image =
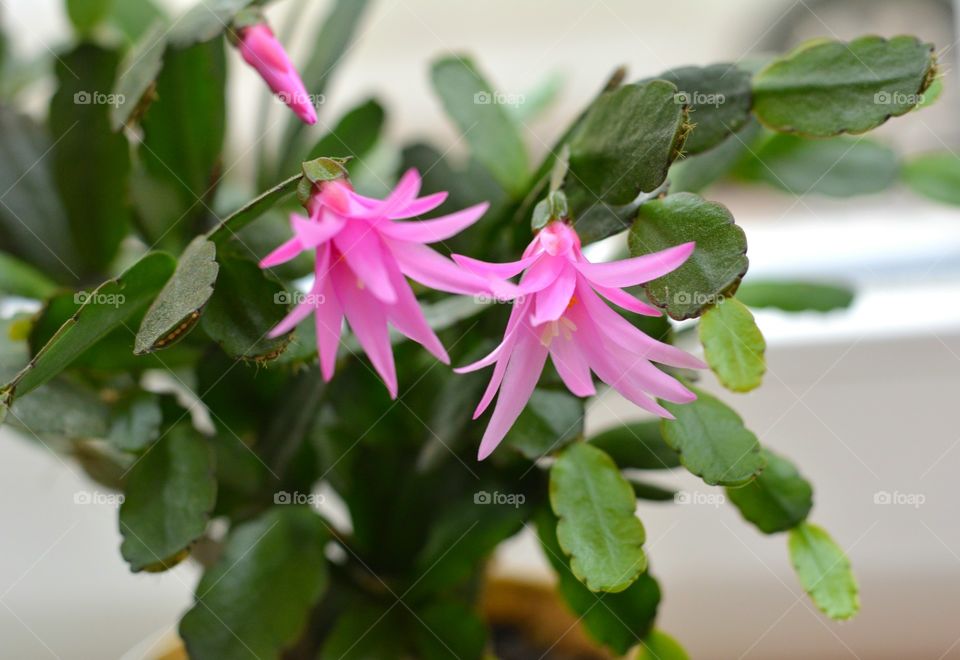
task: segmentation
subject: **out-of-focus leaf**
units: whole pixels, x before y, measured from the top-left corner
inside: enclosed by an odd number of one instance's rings
[[[659,630],[653,630],[642,642],[642,644],[633,660],[689,660],[689,656],[676,640]]]
[[[161,70],[167,45],[166,38],[168,27],[166,21],[161,20],[152,22],[149,28],[140,35],[121,61],[113,91],[116,104],[111,107],[111,125],[114,130],[119,130],[141,111],[144,105],[152,101],[153,92],[151,90]],[[118,1],[117,6],[140,6],[139,2]]]
[[[907,161],[902,170],[902,177],[905,183],[916,193],[935,200],[960,207],[960,157],[952,153],[932,153],[918,156]]]
[[[621,469],[669,469],[680,465],[679,454],[664,441],[661,433],[659,421],[652,420],[616,426],[589,439],[590,443],[607,453]]]
[[[822,39],[813,40],[767,65],[753,78],[753,111],[763,124],[776,131],[820,137],[826,137],[846,132],[861,133],[876,127],[890,117],[905,114],[917,105],[936,74],[936,61],[932,45],[910,36],[899,36],[888,40],[877,36],[865,36],[847,43]]]
[[[224,32],[231,24],[235,16],[249,5],[253,4],[254,0],[204,0],[197,3],[182,16],[175,20],[168,35],[168,42],[180,49],[185,49],[199,43],[210,41]]]
[[[182,618],[179,630],[190,658],[197,660],[221,660],[225,658],[275,658],[295,642],[307,623],[310,612],[326,590],[328,582],[324,549],[328,539],[325,524],[318,514],[307,507],[287,505],[273,508],[263,515],[234,528],[227,539],[224,554],[216,565],[204,573],[196,589],[197,603]]]
[[[41,386],[28,396],[16,400],[12,406],[7,421],[15,427],[21,428],[29,434],[41,437],[91,438],[100,438],[106,436],[108,425],[109,409],[97,396],[95,392],[76,384],[60,379]]]
[[[818,608],[833,620],[845,620],[853,617],[859,610],[858,586],[849,561],[845,554],[828,533],[818,526],[808,523],[802,523],[789,533],[789,549],[791,560],[800,582]]]
[[[129,229],[128,178],[130,167],[129,146],[125,137],[111,130],[109,118],[112,88],[119,59],[118,53],[90,44],[83,44],[57,59],[56,73],[58,88],[50,103],[49,123],[55,142],[53,152],[53,175],[66,211],[74,244],[81,257],[86,272],[104,274]]]
[[[736,225],[728,209],[719,203],[709,202],[692,193],[681,193],[643,204],[629,235],[630,252],[634,257],[647,254],[692,241],[696,242],[696,248],[687,261],[672,272],[643,285],[651,302],[665,311],[674,319],[681,320],[699,316],[706,307],[717,302],[721,296],[735,289],[748,267],[746,238],[742,229]]]
[[[574,443],[560,454],[550,471],[550,503],[558,519],[557,538],[566,555],[570,556],[570,567],[576,577],[592,591],[621,592],[631,585],[646,568],[646,557],[642,548],[645,537],[644,527],[634,514],[635,498],[632,489],[610,457],[600,450],[586,443]]]
[[[450,56],[435,62],[432,68],[432,80],[435,91],[440,97],[446,111],[463,135],[463,139],[470,145],[473,156],[484,165],[503,187],[515,195],[521,194],[525,188],[529,171],[528,157],[520,135],[508,112],[500,101],[501,94],[480,74],[472,62],[461,56]]]
[[[812,282],[794,281],[753,280],[743,283],[738,289],[736,296],[742,303],[755,308],[774,308],[789,312],[815,311],[825,312],[849,307],[854,298],[854,292],[850,289],[842,286]]]
[[[758,475],[765,465],[760,445],[755,435],[745,427],[738,414],[718,399],[696,388],[690,388],[698,395],[695,401],[685,404],[662,403],[677,419],[661,421],[661,428],[664,440],[679,453],[682,464],[692,473],[700,477],[710,485],[740,485]]]
[[[0,252],[0,294],[6,294],[36,299],[43,299],[53,294],[57,287],[43,272],[9,254]]]
[[[430,604],[416,612],[415,623],[411,623],[416,645],[423,660],[480,660],[485,657],[487,630],[478,613],[472,608],[462,603],[448,599],[444,599]]]
[[[407,636],[411,625],[416,625],[404,616],[406,610],[373,603],[354,600],[345,606],[336,620],[332,629],[324,641],[318,658],[345,660],[372,660],[382,658],[404,658],[411,657]]]
[[[141,354],[167,347],[181,339],[193,328],[199,318],[200,312],[212,294],[219,268],[215,260],[216,250],[214,244],[202,235],[193,240],[183,253],[173,274],[148,309],[137,331],[134,353]]]
[[[557,71],[547,76],[534,87],[517,99],[517,103],[506,105],[507,112],[513,116],[515,122],[521,123],[534,120],[540,115],[548,110],[550,106],[554,104],[562,89],[564,82],[564,76]]]
[[[677,491],[669,488],[665,488],[648,482],[640,480],[632,476],[626,477],[634,491],[635,496],[639,499],[661,502],[670,501],[674,501],[677,496]]]
[[[890,187],[897,177],[899,169],[897,155],[889,147],[865,138],[844,136],[827,139],[813,140],[791,135],[773,135],[753,149],[753,154],[743,160],[734,173],[741,178],[753,181],[762,181],[797,195],[813,193],[841,197],[880,192]]]
[[[535,459],[558,450],[581,435],[583,431],[584,411],[583,401],[565,391],[558,391],[535,389],[527,405],[505,438],[505,444],[517,448],[526,458]]]
[[[264,192],[228,216],[219,224],[208,232],[207,237],[214,242],[218,244],[232,236],[258,218],[296,190],[303,176],[302,174],[297,174],[282,181]]]
[[[384,124],[385,114],[382,106],[374,99],[369,99],[348,111],[337,123],[331,131],[320,139],[309,152],[308,160],[321,157],[354,158],[361,158],[370,153],[380,137]]]
[[[107,437],[111,445],[123,451],[136,452],[143,450],[159,437],[161,424],[163,420],[162,410],[157,396],[149,393],[139,393],[117,404]]]
[[[714,182],[722,179],[731,172],[741,159],[748,153],[757,137],[763,133],[759,123],[752,119],[738,132],[728,136],[718,145],[708,151],[685,157],[673,163],[669,171],[670,193],[689,192],[699,192]]]
[[[769,534],[789,530],[803,522],[806,518],[813,506],[811,485],[790,461],[768,450],[763,450],[766,467],[757,478],[743,486],[726,489],[728,498],[739,510],[744,517],[764,533]]]
[[[66,0],[66,9],[71,22],[78,32],[83,33],[88,32],[104,19],[110,12],[115,0]]]
[[[724,387],[736,392],[751,391],[760,385],[766,369],[764,354],[766,346],[765,340],[749,309],[735,298],[725,298],[702,314],[699,329],[699,333],[706,360]]]
[[[186,558],[189,546],[204,533],[215,502],[216,492],[211,450],[204,438],[188,424],[172,428],[134,464],[127,478],[124,501],[120,509],[120,531],[124,539],[120,551],[133,572],[145,571],[152,572],[164,571]]]
[[[136,42],[144,35],[151,26],[165,17],[164,12],[151,0],[139,0],[132,2],[117,0],[113,0],[109,20],[120,29],[130,42]]]

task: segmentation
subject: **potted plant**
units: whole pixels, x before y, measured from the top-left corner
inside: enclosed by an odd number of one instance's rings
[[[433,89],[470,152],[467,163],[447,157],[447,145],[393,145],[382,136],[386,111],[372,98],[349,111],[317,140],[305,131],[367,3],[335,1],[308,60],[294,65],[265,21],[262,2],[225,0],[200,3],[178,20],[111,12],[109,4],[68,2],[77,42],[60,53],[46,122],[26,116],[12,91],[0,109],[4,152],[0,292],[40,302],[36,311],[4,317],[2,411],[4,422],[76,459],[95,480],[119,492],[120,554],[133,571],[161,572],[192,557],[206,568],[178,631],[191,658],[427,658],[536,657],[553,647],[530,624],[537,611],[578,624],[596,657],[686,658],[679,644],[655,626],[662,582],[650,572],[636,501],[683,498],[645,482],[645,470],[686,469],[724,492],[746,521],[765,534],[782,534],[800,582],[827,617],[847,620],[859,609],[857,586],[842,548],[812,521],[812,487],[788,458],[767,450],[730,406],[695,385],[707,368],[730,392],[748,392],[762,384],[765,345],[750,306],[824,310],[849,304],[849,291],[826,284],[758,282],[737,292],[748,266],[746,237],[727,208],[696,193],[729,173],[792,188],[810,181],[801,156],[859,148],[851,138],[933,100],[938,66],[931,45],[910,36],[817,41],[754,66],[734,63],[679,68],[639,81],[620,69],[607,77],[539,163],[532,163],[511,103],[466,56],[444,56],[431,64]],[[276,152],[255,155],[256,186],[236,181],[224,154],[226,60],[240,57],[293,112]],[[526,526],[534,527],[557,583],[552,598],[533,587],[484,579],[492,552]],[[616,390],[652,416],[585,438],[584,405],[605,386]],[[590,244],[624,233],[630,256],[600,260]],[[696,325],[704,361],[673,344]]]

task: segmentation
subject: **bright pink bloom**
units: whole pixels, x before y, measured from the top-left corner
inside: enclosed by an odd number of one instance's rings
[[[358,195],[345,179],[322,183],[308,202],[309,218],[293,213],[290,218],[294,236],[260,261],[263,269],[291,260],[305,250],[316,250],[315,280],[310,292],[270,334],[272,338],[290,331],[313,311],[315,315],[317,343],[322,374],[328,382],[333,375],[344,316],[393,398],[397,395],[397,379],[388,329],[388,322],[405,336],[422,345],[444,363],[450,364],[448,355],[428,323],[405,276],[432,288],[456,294],[512,297],[517,291],[515,285],[466,271],[425,244],[446,240],[476,222],[489,206],[485,202],[448,215],[429,220],[403,221],[428,212],[442,204],[448,193],[441,192],[417,198],[422,180],[414,169],[407,171],[385,201]]]
[[[274,93],[306,124],[315,124],[317,120],[316,112],[302,80],[284,49],[268,26],[263,23],[240,29],[238,47],[244,60],[256,70]]]
[[[483,460],[496,448],[521,413],[536,386],[548,354],[567,388],[581,398],[596,394],[591,372],[638,406],[668,419],[673,416],[652,397],[685,404],[696,398],[685,386],[653,365],[651,361],[676,367],[705,368],[704,363],[679,349],[650,338],[609,307],[600,296],[623,308],[644,315],[659,316],[661,312],[621,289],[649,281],[677,269],[695,249],[692,242],[648,255],[607,263],[590,263],[582,254],[578,235],[570,226],[556,220],[540,231],[519,261],[495,265],[456,255],[452,259],[468,270],[487,277],[510,278],[525,270],[519,285],[520,295],[513,307],[502,343],[482,360],[455,370],[461,374],[496,364],[492,378],[473,416],[480,416],[500,390],[494,412],[480,444],[479,459]]]

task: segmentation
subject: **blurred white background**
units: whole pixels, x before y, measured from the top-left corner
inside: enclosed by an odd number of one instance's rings
[[[816,487],[814,521],[826,527],[848,551],[860,580],[863,609],[856,621],[835,625],[816,612],[795,582],[782,536],[762,537],[728,506],[641,504],[653,567],[665,590],[660,626],[683,641],[695,658],[937,658],[960,657],[960,533],[953,487],[960,465],[960,431],[954,421],[960,374],[960,212],[899,191],[848,200],[789,195],[758,187],[712,190],[709,196],[727,204],[748,233],[752,276],[797,276],[848,281],[860,292],[852,309],[827,315],[762,312],[756,315],[768,341],[768,371],[763,388],[746,396],[721,392],[709,376],[706,387],[732,403],[764,443],[793,458]],[[950,72],[956,52],[947,2],[741,0],[710,1],[564,0],[379,0],[367,17],[323,106],[321,124],[374,92],[388,108],[391,135],[399,141],[426,136],[439,145],[458,142],[428,86],[429,60],[450,51],[471,53],[503,93],[524,93],[554,71],[564,76],[564,90],[556,107],[527,128],[530,150],[540,153],[617,65],[626,64],[635,79],[679,65],[748,60],[765,48],[786,49],[802,36],[913,33],[936,43]],[[114,506],[74,503],[75,493],[97,488],[51,453],[4,430],[0,432],[0,509],[7,531],[0,558],[0,658],[114,659],[148,635],[171,628],[189,603],[198,572],[189,565],[161,575],[130,574],[120,558]],[[935,107],[894,120],[878,134],[907,152],[960,148],[953,74],[943,97]],[[7,29],[21,55],[57,50],[69,33],[59,0],[0,0]],[[235,55],[231,58],[231,150],[239,174],[250,171],[241,157],[253,136],[253,109],[267,92]],[[502,571],[547,574],[529,538],[521,538],[502,550]],[[604,395],[592,406],[589,423],[593,430],[636,417],[635,409],[613,395]],[[329,3],[282,0],[269,14],[278,20],[287,11],[323,12]],[[921,506],[874,503],[880,492],[923,495]],[[673,474],[659,479],[699,494],[714,492],[695,479]],[[294,54],[304,48],[309,34],[294,41]],[[273,107],[272,120],[284,117],[285,108]],[[173,12],[190,1],[167,2]]]

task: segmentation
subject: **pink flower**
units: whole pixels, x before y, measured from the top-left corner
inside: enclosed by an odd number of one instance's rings
[[[316,335],[322,375],[328,382],[333,375],[344,316],[393,398],[397,397],[397,379],[388,329],[388,322],[405,336],[418,343],[447,365],[450,357],[428,324],[405,276],[434,289],[459,294],[513,297],[515,285],[466,271],[425,244],[446,240],[476,222],[489,206],[485,202],[433,220],[403,221],[431,211],[444,202],[448,193],[442,192],[418,198],[422,178],[414,169],[407,171],[385,201],[358,195],[345,179],[320,183],[307,203],[309,218],[293,213],[290,218],[294,236],[260,261],[263,269],[291,260],[305,250],[316,250],[315,280],[308,295],[269,333],[272,338],[290,331],[313,311],[315,315]]]
[[[652,397],[680,403],[690,402],[696,398],[685,386],[653,365],[651,361],[677,367],[703,368],[707,365],[675,347],[650,338],[609,307],[602,298],[625,309],[644,315],[659,316],[660,311],[624,292],[622,288],[655,279],[678,268],[693,252],[694,243],[687,243],[652,254],[609,263],[591,263],[582,255],[579,237],[573,229],[562,221],[554,221],[539,232],[518,262],[491,264],[454,254],[453,259],[467,270],[488,277],[510,278],[525,270],[519,285],[520,296],[514,304],[502,343],[490,354],[476,363],[454,370],[461,374],[496,364],[492,378],[474,414],[474,419],[483,413],[499,390],[499,397],[479,448],[479,460],[483,460],[498,446],[524,408],[536,385],[548,354],[567,388],[581,398],[596,394],[591,373],[640,407],[667,419],[673,416]]]
[[[240,29],[238,46],[243,59],[256,70],[275,94],[294,111],[297,116],[304,122],[311,125],[316,123],[317,115],[300,76],[294,67],[283,47],[275,37],[270,28],[263,23]]]

